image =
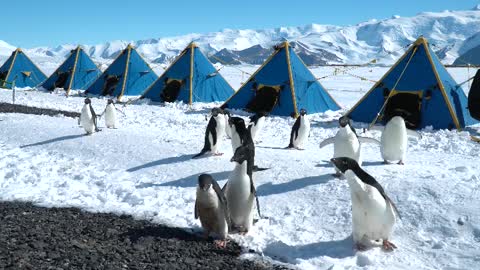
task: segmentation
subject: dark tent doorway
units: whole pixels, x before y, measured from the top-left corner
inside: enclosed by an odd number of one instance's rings
[[[180,91],[181,88],[184,82],[184,80],[173,79],[169,78],[165,78],[165,86],[163,90],[160,95],[161,100],[164,102],[172,102],[176,101],[179,95]]]
[[[271,112],[279,100],[280,92],[284,87],[279,85],[275,86],[261,85],[253,84],[253,90],[255,91],[255,95],[253,99],[247,104],[246,109],[252,112],[258,113],[263,112],[267,112],[267,113]]]
[[[110,95],[108,96],[112,96],[120,80],[120,76],[112,75],[106,75],[104,86],[102,91],[102,95],[105,96]]]
[[[70,71],[66,71],[64,72],[60,71],[57,73],[57,77],[58,76],[56,80],[50,89],[47,89],[51,91],[52,91],[57,88],[65,88],[65,85],[70,74]]]
[[[468,109],[472,117],[477,120],[480,120],[480,69],[477,71],[472,83],[468,96]]]
[[[392,93],[388,99],[384,112],[384,119],[385,123],[395,116],[401,116],[405,121],[406,127],[410,129],[416,129],[420,126],[421,118],[421,113],[422,91],[411,91],[409,92],[396,92]]]

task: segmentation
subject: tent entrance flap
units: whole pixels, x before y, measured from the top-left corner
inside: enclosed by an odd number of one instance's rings
[[[259,84],[261,85],[254,84],[253,89],[255,92],[255,96],[249,102],[246,107],[247,110],[257,113],[266,112],[268,113],[272,111],[276,104],[278,103],[280,95],[280,91],[283,89],[283,85],[277,85],[273,86],[265,85]]]
[[[112,75],[107,75],[105,79],[104,86],[102,91],[102,95],[105,96],[110,95],[108,96],[112,96],[117,86],[120,81],[120,76]]]
[[[2,71],[4,72],[0,72],[0,80],[6,80],[6,79],[8,72],[9,71]]]
[[[472,117],[477,120],[480,120],[480,69],[477,71],[471,86],[468,96],[468,109]]]
[[[410,129],[416,129],[420,126],[421,122],[421,111],[422,99],[423,91],[398,91],[392,90],[393,92],[388,99],[387,103],[385,107],[384,115],[383,119],[385,123],[395,116],[400,116],[405,119],[406,126]]]
[[[53,88],[48,90],[53,90],[57,88],[65,88],[65,85],[70,74],[70,72],[68,71],[64,72],[58,72],[58,76],[52,87],[50,88]]]
[[[164,102],[172,102],[176,101],[179,95],[182,86],[184,82],[184,80],[175,79],[169,78],[165,78],[165,86],[163,90],[160,95],[161,100]]]

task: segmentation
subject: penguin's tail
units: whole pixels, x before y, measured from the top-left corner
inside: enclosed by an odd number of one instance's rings
[[[192,159],[195,159],[203,155],[207,152],[209,151],[205,149],[202,149],[201,152],[193,156]]]
[[[259,167],[256,165],[254,165],[253,168],[253,172],[254,172],[262,171],[267,170],[271,168],[263,168]]]

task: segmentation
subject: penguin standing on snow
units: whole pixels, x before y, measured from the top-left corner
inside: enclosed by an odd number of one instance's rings
[[[300,114],[297,118],[292,128],[290,138],[290,142],[287,148],[294,148],[302,151],[304,146],[308,140],[310,129],[310,123],[308,119],[306,110],[301,108],[300,113]]]
[[[256,197],[256,192],[252,176],[252,164],[248,161],[252,159],[252,151],[246,146],[242,145],[236,149],[235,153],[231,159],[231,162],[235,162],[235,167],[229,176],[228,181],[223,188],[229,208],[229,214],[231,221],[231,225],[230,229],[233,231],[237,231],[243,234],[247,233],[253,224],[253,204]]]
[[[107,128],[111,128],[115,129],[116,127],[116,107],[114,106],[113,99],[108,99],[107,101],[107,105],[104,111],[105,117],[105,124]]]
[[[201,225],[204,230],[204,235],[207,239],[211,233],[221,239],[214,242],[221,247],[226,247],[226,241],[230,221],[227,201],[225,195],[216,181],[208,174],[201,174],[198,179],[198,183],[196,191],[196,197],[194,213],[196,219],[200,218]]]
[[[91,133],[96,132],[100,131],[97,126],[97,116],[91,104],[91,100],[87,97],[84,101],[84,105],[81,111],[80,120],[79,118],[80,122],[81,125],[87,133],[88,134],[93,134]]]
[[[383,130],[381,137],[381,154],[385,164],[389,164],[390,161],[398,161],[397,164],[404,165],[405,155],[406,157],[408,135],[415,137],[420,140],[421,136],[418,132],[411,130],[407,129],[403,117],[398,115],[391,118],[385,127],[375,126],[372,128],[378,130]]]
[[[192,157],[195,158],[199,157],[210,151],[213,155],[222,155],[223,153],[218,153],[218,147],[220,142],[223,138],[225,131],[225,121],[222,109],[218,108],[213,108],[211,112],[211,117],[207,125],[204,142],[204,146],[200,153]]]
[[[399,214],[395,205],[392,201],[386,194],[382,186],[371,176],[361,168],[355,160],[347,157],[331,158],[332,163],[345,175],[351,192],[352,208],[352,234],[356,249],[361,251],[366,249],[374,241],[382,240],[382,246],[384,250],[391,251],[398,247],[389,241],[394,225]]]
[[[362,164],[361,155],[361,143],[375,143],[380,145],[380,142],[376,139],[364,137],[359,137],[356,132],[354,128],[351,126],[351,122],[349,118],[345,116],[339,117],[339,129],[335,136],[330,138],[326,139],[320,143],[320,149],[328,145],[333,143],[334,147],[334,152],[333,157],[348,157],[354,159],[360,165]],[[339,177],[343,174],[335,167],[336,172],[335,177]]]
[[[240,146],[248,141],[248,137],[247,135],[248,131],[245,126],[245,121],[240,117],[230,117],[228,126],[229,124],[230,135],[233,153],[235,153],[236,149]]]
[[[253,140],[255,141],[256,136],[263,126],[265,121],[265,118],[267,114],[264,112],[260,112],[250,117],[250,122],[248,126],[248,129],[250,132],[252,139]]]

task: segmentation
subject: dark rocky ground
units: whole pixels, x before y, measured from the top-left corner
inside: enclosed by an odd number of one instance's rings
[[[27,114],[46,115],[50,116],[63,115],[67,117],[76,118],[80,117],[80,113],[76,112],[58,110],[41,108],[25,106],[26,105],[13,104],[0,102],[0,112],[3,113],[20,113]]]
[[[217,248],[212,241],[206,241],[199,236],[178,228],[172,228],[139,220],[134,220],[132,216],[85,212],[75,208],[45,208],[35,206],[29,203],[15,202],[0,202],[0,269],[161,269],[287,269],[281,266],[271,264],[266,260],[251,261],[237,259],[242,249],[235,243],[230,241],[226,249]]]

